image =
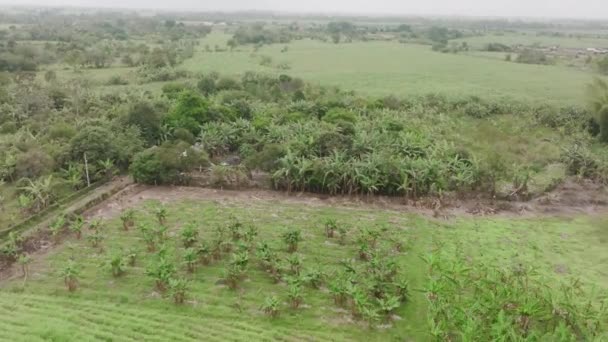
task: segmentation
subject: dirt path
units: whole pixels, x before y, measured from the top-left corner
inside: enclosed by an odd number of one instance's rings
[[[410,212],[430,216],[444,218],[466,215],[551,216],[568,216],[586,214],[600,214],[608,211],[608,193],[604,187],[589,183],[566,182],[556,190],[537,199],[527,202],[490,201],[479,199],[450,199],[440,202],[434,199],[427,199],[416,202],[407,202],[401,198],[377,196],[371,198],[348,196],[328,196],[305,193],[288,194],[283,192],[256,189],[238,190],[226,190],[192,187],[154,187],[138,185],[130,187],[86,212],[86,216],[108,218],[115,217],[125,208],[137,207],[141,202],[148,200],[158,200],[165,203],[181,200],[211,200],[225,202],[250,203],[260,201],[295,204],[310,206],[326,206],[391,210],[402,212]]]

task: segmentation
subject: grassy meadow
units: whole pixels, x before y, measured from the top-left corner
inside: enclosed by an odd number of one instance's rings
[[[89,230],[84,231],[82,240],[70,238],[30,265],[30,276],[27,282],[19,278],[0,284],[0,338],[13,341],[68,340],[249,340],[326,340],[421,341],[430,340],[427,316],[428,266],[423,260],[439,245],[449,256],[456,248],[464,251],[470,264],[484,264],[506,269],[523,265],[534,268],[549,287],[556,289],[559,284],[579,277],[586,288],[593,284],[608,290],[606,243],[606,223],[596,218],[580,217],[567,221],[550,218],[531,219],[502,217],[490,218],[461,217],[452,221],[438,221],[414,214],[384,209],[368,209],[357,207],[306,206],[259,200],[246,202],[228,198],[219,201],[203,200],[179,200],[167,204],[166,224],[169,228],[165,250],[177,267],[177,273],[190,280],[185,305],[174,305],[169,294],[155,291],[154,279],[144,274],[156,255],[146,251],[146,244],[137,228],[124,232],[118,216],[104,221],[102,231],[104,239],[98,248],[92,248],[86,237],[95,234]],[[287,230],[300,229],[303,238],[296,253],[302,260],[304,272],[311,268],[320,268],[327,276],[327,281],[318,289],[304,286],[301,307],[292,309],[287,301],[289,288],[285,283],[276,284],[258,265],[260,259],[251,252],[245,278],[237,290],[230,290],[223,281],[228,267],[228,255],[206,266],[198,264],[194,273],[186,273],[181,233],[186,224],[195,223],[202,242],[212,243],[216,229],[229,223],[234,217],[259,229],[256,243],[267,242],[278,254],[281,264],[289,258],[282,237]],[[358,237],[365,228],[381,230],[378,247],[397,262],[400,276],[408,280],[411,290],[410,298],[395,311],[393,319],[370,329],[363,321],[351,319],[349,311],[335,305],[327,285],[335,275],[340,273],[346,259],[361,273],[366,262],[358,259]],[[128,250],[137,255],[135,265],[126,267],[124,276],[113,278],[107,263],[111,256]],[[61,271],[72,259],[80,270],[78,291],[70,293],[64,287]],[[155,211],[160,203],[148,200],[136,209],[135,224],[155,224]],[[326,219],[335,219],[339,225],[348,228],[343,245],[337,238],[327,238],[324,229]],[[260,309],[269,295],[279,299],[279,316],[270,318]],[[396,239],[404,243],[401,252],[390,248]]]
[[[342,44],[323,43],[318,41],[302,40],[288,44],[288,51],[282,53],[283,45],[263,46],[254,57],[251,49],[241,47],[232,52],[207,53],[199,52],[191,59],[185,62],[183,67],[194,72],[218,71],[222,73],[239,74],[249,70],[273,73],[286,73],[325,85],[334,85],[366,94],[377,96],[393,94],[400,97],[438,93],[453,97],[474,95],[483,98],[509,98],[524,101],[564,104],[581,104],[584,100],[584,86],[591,78],[592,74],[561,66],[526,65],[461,54],[443,54],[432,51],[429,46],[391,42],[358,42]],[[215,31],[201,42],[201,47],[223,43],[231,36]],[[259,65],[262,55],[272,57],[274,64],[286,63],[292,68],[284,71]]]
[[[252,71],[274,74],[286,74],[303,78],[305,81],[326,86],[335,86],[372,96],[394,95],[400,97],[439,94],[454,98],[465,96],[475,96],[486,99],[508,99],[520,102],[547,103],[558,105],[582,105],[585,101],[584,87],[595,74],[562,65],[533,65],[504,62],[505,53],[490,53],[475,51],[459,54],[445,54],[432,51],[429,45],[405,44],[394,42],[359,42],[336,44],[310,40],[300,40],[285,44],[265,45],[255,52],[253,46],[240,46],[233,51],[205,52],[206,44],[213,50],[216,45],[224,48],[231,35],[217,30],[201,40],[193,58],[187,60],[177,68],[197,73],[217,72],[227,75],[241,75],[245,72]],[[135,69],[116,65],[109,68],[76,72],[65,66],[54,66],[60,78],[85,78],[99,85],[107,92],[129,87],[104,85],[113,76],[120,76],[133,82],[137,80]],[[487,42],[509,42],[484,36],[464,40],[481,46]],[[141,89],[158,92],[164,83],[155,82],[138,85]],[[262,67],[260,63],[264,55],[272,59],[272,65]],[[281,64],[289,66],[287,70],[277,68]],[[567,42],[571,38],[558,38]]]

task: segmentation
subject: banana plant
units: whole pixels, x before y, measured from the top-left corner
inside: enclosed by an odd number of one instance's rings
[[[79,268],[73,260],[70,260],[66,266],[65,266],[61,272],[61,276],[63,279],[65,285],[69,292],[74,292],[78,288],[80,272]]]

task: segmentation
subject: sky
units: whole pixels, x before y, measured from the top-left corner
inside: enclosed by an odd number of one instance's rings
[[[608,0],[296,0],[173,0],[169,1],[153,0],[0,0],[0,5],[28,5],[97,7],[138,8],[182,10],[221,11],[256,10],[267,10],[281,12],[338,13],[352,14],[433,15],[482,16],[565,18],[581,18],[608,19]]]

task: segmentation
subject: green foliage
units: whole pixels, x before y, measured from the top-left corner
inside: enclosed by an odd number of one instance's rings
[[[189,273],[193,273],[195,271],[196,265],[199,259],[199,256],[200,248],[197,252],[197,250],[193,248],[186,248],[184,251],[183,260],[184,258],[184,263]]]
[[[114,138],[114,134],[109,128],[101,126],[86,126],[80,130],[76,136],[70,141],[70,150],[71,158],[76,161],[84,161],[84,154],[86,153],[89,163],[94,163],[98,161],[109,159],[114,160],[118,159],[118,147]]]
[[[608,56],[605,56],[597,61],[597,67],[599,72],[604,75],[608,75]]]
[[[126,271],[126,266],[127,268],[128,261],[122,253],[117,252],[110,256],[110,257],[108,261],[107,262],[107,266],[114,277],[119,277],[123,275]]]
[[[49,226],[49,231],[50,229],[51,234],[57,242],[59,238],[67,224],[66,219],[66,215],[64,214],[59,214],[55,219]]]
[[[141,183],[150,184],[183,184],[188,182],[187,173],[197,168],[207,166],[208,162],[206,154],[202,151],[183,142],[166,143],[158,147],[153,147],[135,155],[130,171],[136,181]]]
[[[96,230],[92,233],[86,236],[86,238],[89,242],[93,248],[101,248],[101,246],[102,242],[106,239],[102,232]]]
[[[443,339],[457,332],[468,340],[495,340],[536,338],[554,340],[559,336],[568,340],[593,340],[602,336],[608,318],[605,309],[605,300],[598,297],[590,297],[585,301],[574,300],[585,292],[575,284],[563,285],[555,292],[547,291],[545,280],[541,279],[531,268],[521,265],[515,269],[496,268],[478,264],[473,267],[466,266],[461,254],[455,260],[448,262],[443,255],[437,255],[426,285],[425,292],[429,307],[429,324],[435,338]],[[465,312],[462,308],[468,308]]]
[[[5,243],[0,247],[0,253],[4,256],[11,260],[16,260],[21,251],[22,237],[18,235],[14,232],[10,232]]]
[[[338,229],[338,224],[336,220],[331,218],[328,218],[325,222],[325,233],[328,238],[333,238],[337,229]]]
[[[534,49],[525,49],[519,53],[515,61],[518,63],[531,64],[551,64],[552,62],[542,51]]]
[[[183,304],[187,298],[188,284],[188,280],[183,278],[171,278],[168,283],[169,287],[169,291],[173,299],[175,304]]]
[[[191,223],[186,225],[185,225],[181,233],[182,240],[184,247],[188,248],[193,246],[193,245],[197,243],[199,236],[199,232],[197,227],[195,223]]]
[[[175,106],[165,119],[165,123],[174,128],[183,128],[188,130],[196,136],[200,133],[200,126],[205,123],[221,119],[216,112],[210,110],[210,105],[208,101],[191,91],[184,91],[179,94]]]
[[[80,267],[72,260],[70,260],[67,265],[63,268],[61,272],[61,276],[63,279],[65,285],[69,292],[73,292],[77,290],[79,281],[80,271]]]
[[[158,106],[156,106],[149,102],[141,101],[131,105],[126,115],[125,120],[126,124],[129,125],[135,126],[140,130],[142,138],[143,138],[148,146],[156,144],[160,140],[161,126],[161,117]]]
[[[288,247],[287,249],[289,253],[297,252],[299,244],[302,240],[302,235],[300,230],[298,229],[292,229],[283,234],[283,239],[285,243],[286,243]]]
[[[134,220],[135,216],[135,211],[132,209],[125,209],[121,214],[120,218],[123,224],[123,229],[125,230],[129,230],[130,228],[134,226],[135,222]]]
[[[175,273],[175,266],[166,256],[160,255],[154,260],[149,264],[146,270],[146,275],[150,276],[155,282],[156,288],[158,291],[165,292],[170,284],[170,281]]]
[[[74,233],[77,239],[81,239],[82,231],[83,228],[85,224],[84,218],[80,215],[75,217],[70,224],[69,227],[70,232]]]
[[[287,297],[290,304],[293,309],[298,309],[302,303],[303,301],[303,295],[302,290],[299,284],[293,284],[289,286],[288,293]]]
[[[55,162],[52,157],[43,151],[38,149],[32,149],[22,154],[17,157],[15,169],[16,176],[20,178],[37,178],[48,174],[54,170]]]
[[[271,296],[266,298],[262,306],[261,307],[262,311],[267,315],[272,318],[275,318],[279,316],[280,312],[280,304],[279,299],[274,296]]]

